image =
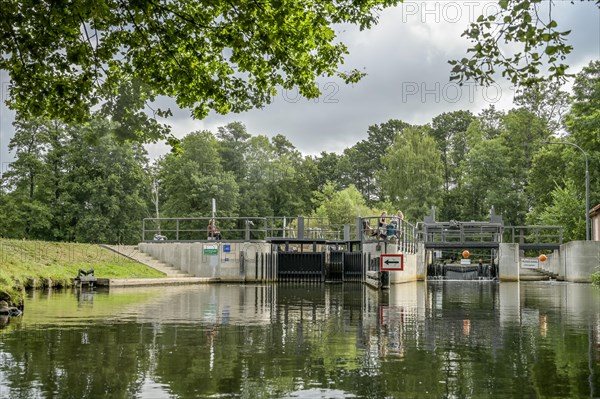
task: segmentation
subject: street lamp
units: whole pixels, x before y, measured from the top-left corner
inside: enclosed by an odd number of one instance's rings
[[[586,201],[586,212],[585,216],[586,224],[586,241],[590,241],[589,217],[589,178],[588,163],[588,159],[586,154],[582,148],[576,144],[570,142],[554,141],[545,141],[544,144],[554,144],[567,145],[572,146],[578,149],[583,154],[585,161],[585,179]]]

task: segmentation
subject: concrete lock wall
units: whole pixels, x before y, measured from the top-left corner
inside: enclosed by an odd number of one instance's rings
[[[137,246],[141,251],[163,262],[170,264],[174,267],[197,277],[216,278],[226,281],[239,281],[243,279],[253,280],[257,279],[256,267],[262,256],[270,252],[270,244],[263,242],[222,242],[169,243],[141,243]]]
[[[600,242],[596,241],[572,241],[565,244],[561,245],[560,256],[560,271],[559,276],[563,276],[565,281],[574,282],[591,282],[591,274],[599,270],[600,266]]]
[[[404,271],[398,271],[390,272],[390,283],[392,284],[412,282],[417,281],[417,254],[408,254],[404,253]]]
[[[416,254],[407,253],[403,253],[403,257],[404,270],[400,271],[389,271],[390,284],[394,284],[412,282],[425,279],[425,269],[423,255],[424,251],[418,250]],[[398,245],[394,243],[365,243],[363,246],[363,252],[366,256],[366,259],[370,259],[377,264],[377,270],[379,270],[381,255],[384,254],[392,255],[402,253],[399,249]],[[364,267],[368,270],[370,265],[364,261]],[[422,249],[422,243],[418,249]]]
[[[519,244],[500,243],[499,248],[499,261],[498,265],[499,269],[499,281],[519,281],[519,268],[520,264],[519,251]]]
[[[547,260],[544,262],[539,261],[540,269],[549,274],[553,276],[558,276],[560,266],[560,262],[559,251],[555,250],[550,254],[547,255]]]

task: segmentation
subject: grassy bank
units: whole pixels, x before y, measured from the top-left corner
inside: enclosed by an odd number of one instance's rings
[[[164,277],[163,273],[119,255],[111,251],[92,244],[58,243],[48,242],[0,239],[0,298],[10,298],[15,303],[21,300],[24,288],[51,287],[63,287],[70,286],[72,278],[76,277],[79,269],[88,270],[93,267],[96,277],[107,278],[143,278]]]

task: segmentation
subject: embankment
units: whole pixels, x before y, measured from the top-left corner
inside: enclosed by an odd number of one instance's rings
[[[94,244],[62,243],[35,241],[0,239],[0,299],[4,299],[16,304],[21,303],[23,296],[23,292],[26,288],[67,287],[72,284],[72,279],[76,277],[79,269],[89,270],[94,269],[96,277],[115,278],[153,278],[164,277],[164,274],[158,271]]]

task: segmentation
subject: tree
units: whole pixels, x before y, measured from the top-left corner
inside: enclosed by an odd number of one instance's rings
[[[507,155],[508,150],[503,144],[501,138],[497,138],[480,142],[471,149],[462,165],[464,177],[464,196],[465,202],[462,215],[462,220],[486,220],[492,205],[495,209],[496,213],[501,214],[508,219],[513,220],[512,215],[514,208],[520,206],[518,195],[512,188],[512,183],[509,159]]]
[[[209,131],[189,133],[181,142],[182,154],[178,156],[171,154],[167,155],[161,163],[161,198],[163,214],[166,217],[178,217],[209,216],[211,212],[211,199],[214,197],[219,206],[219,216],[237,216],[238,210],[239,187],[232,172],[224,172],[219,155],[219,143]]]
[[[279,134],[271,138],[271,144],[274,152],[274,156],[273,160],[269,166],[269,176],[267,182],[267,187],[273,212],[273,216],[294,216],[307,213],[310,209],[310,184],[305,180],[303,175],[300,173],[303,163],[302,155],[285,136]]]
[[[232,122],[225,126],[218,128],[216,136],[220,143],[219,152],[224,170],[232,172],[238,180],[244,179],[246,175],[244,159],[246,151],[247,143],[251,136],[247,131],[245,125],[240,122]]]
[[[334,225],[355,224],[357,216],[367,216],[375,214],[367,205],[361,193],[352,185],[342,191],[337,191],[332,183],[329,183],[323,188],[322,192],[318,192],[313,195],[313,201],[318,205],[314,213],[315,217],[320,217],[326,219],[329,223]]]
[[[585,227],[585,200],[575,185],[572,180],[565,180],[561,185],[557,184],[551,194],[551,203],[539,214],[538,222],[543,225],[559,225],[563,227],[563,240],[566,242],[573,240],[582,240],[586,238]]]
[[[96,120],[91,123],[76,130],[70,138],[66,154],[66,164],[67,168],[63,181],[64,192],[61,196],[59,208],[64,208],[62,231],[68,233],[64,239],[82,242],[117,243],[135,243],[139,241],[142,219],[148,215],[151,191],[149,177],[146,171],[148,162],[145,150],[140,144],[119,144],[111,134],[111,122],[104,120]]]
[[[203,119],[211,109],[219,113],[238,112],[269,104],[278,87],[286,89],[296,88],[306,98],[316,98],[320,93],[316,80],[320,76],[338,76],[346,82],[357,82],[364,74],[358,70],[340,71],[348,48],[337,37],[334,24],[353,23],[364,29],[376,24],[380,9],[398,4],[402,0],[376,0],[369,2],[336,1],[332,2],[294,0],[287,2],[219,2],[144,0],[133,2],[106,0],[87,2],[22,1],[2,0],[3,22],[0,26],[0,69],[8,71],[11,82],[9,105],[24,117],[42,116],[67,122],[88,121],[96,108],[116,122],[114,129],[120,138],[151,141],[168,137],[169,128],[148,116],[170,116],[170,111],[151,107],[157,96],[172,96],[181,108],[190,108],[194,118]],[[573,48],[564,42],[569,32],[559,32],[555,20],[539,17],[542,0],[499,0],[500,12],[478,18],[464,34],[474,42],[470,57],[453,62],[452,79],[466,80],[471,78],[489,84],[497,67],[514,82],[530,83],[540,79],[540,69],[544,61],[548,62],[550,76],[560,80],[566,76],[567,65],[560,63]],[[522,45],[522,50],[508,55],[498,47],[502,40]],[[177,140],[170,136],[168,141],[176,146]]]
[[[513,169],[513,175],[517,180],[517,184],[522,185],[526,184],[526,176],[527,172],[531,166],[531,162],[534,154],[550,136],[547,123],[530,112],[524,109],[512,109],[503,119],[503,128],[499,136],[505,147],[510,150],[507,154],[510,158],[510,163]]]
[[[433,118],[432,123],[432,135],[436,140],[441,153],[444,170],[444,188],[443,205],[439,215],[442,220],[451,220],[457,218],[459,213],[458,206],[461,201],[461,184],[459,172],[459,168],[460,164],[469,150],[470,145],[468,134],[468,130],[471,124],[476,119],[470,111],[456,111],[454,112],[444,113]]]
[[[141,146],[124,143],[117,144],[113,137],[107,133],[111,130],[111,122],[104,120],[95,120],[86,125],[68,126],[60,122],[39,119],[32,121],[16,120],[17,131],[10,144],[11,149],[15,150],[17,158],[5,175],[4,183],[8,191],[2,199],[4,212],[0,217],[3,234],[10,237],[52,240],[117,243],[132,243],[138,241],[142,218],[147,215],[148,180],[145,169],[147,162],[145,152]]]
[[[565,122],[569,131],[578,141],[580,145],[591,150],[600,151],[600,61],[593,61],[587,66],[576,76],[573,88],[573,104],[567,116]]]
[[[66,167],[65,163],[66,147],[74,129],[58,121],[39,119],[29,121],[18,119],[14,122],[16,132],[9,145],[9,149],[15,152],[15,161],[10,164],[8,170],[3,177],[3,183],[7,192],[4,205],[6,212],[0,218],[5,236],[24,238],[53,240],[65,238],[61,225],[64,209],[60,203],[63,187],[63,179]]]
[[[43,158],[48,149],[48,132],[51,128],[51,123],[42,120],[28,121],[17,120],[14,124],[15,128],[15,134],[9,144],[9,151],[15,151],[15,161],[10,164],[10,168],[3,176],[8,194],[5,198],[5,207],[10,208],[12,204],[12,212],[5,212],[2,218],[2,224],[6,235],[26,238],[38,238],[48,232],[51,226],[51,211],[47,203],[43,200],[46,193],[39,193],[41,182],[47,173],[46,165]]]
[[[526,187],[527,196],[530,200],[530,208],[527,223],[536,224],[540,214],[552,201],[552,193],[558,188],[562,188],[565,176],[572,176],[574,164],[573,165],[574,156],[580,155],[574,153],[569,146],[551,145],[542,147],[535,153],[531,167],[528,172],[528,183]]]
[[[561,90],[561,86],[555,82],[541,82],[534,85],[519,88],[515,96],[514,101],[516,105],[525,109],[532,113],[545,122],[551,132],[558,133],[562,127],[563,121],[563,117],[570,107],[571,101],[568,93]]]
[[[358,144],[348,148],[345,148],[338,161],[336,166],[337,178],[335,182],[339,189],[343,189],[348,187],[353,183],[366,198],[368,194],[365,189],[365,180],[362,178],[366,176],[365,164],[359,161],[365,159],[365,157],[359,154],[360,150]],[[369,174],[368,180],[374,178],[373,174]]]
[[[499,8],[498,12],[479,16],[463,34],[474,44],[467,52],[472,54],[469,58],[465,57],[460,60],[451,60],[450,63],[453,67],[450,79],[462,82],[472,79],[481,84],[493,83],[496,70],[500,70],[503,77],[507,77],[513,84],[533,85],[547,79],[564,83],[568,77],[567,71],[568,65],[563,62],[574,48],[566,42],[570,31],[559,31],[557,22],[552,19],[552,3],[541,0],[498,0]],[[548,65],[546,79],[540,70],[544,64]],[[549,10],[543,13],[544,2],[548,4]],[[506,49],[500,47],[502,42],[508,45]],[[600,0],[593,1],[600,7]]]
[[[478,117],[482,131],[481,139],[492,139],[499,135],[503,125],[504,118],[505,112],[496,110],[495,105],[490,105],[489,107],[481,111]]]
[[[465,143],[467,130],[474,117],[469,111],[455,111],[457,112],[444,113],[435,117],[432,121],[432,135],[436,140],[442,155],[442,160],[444,167],[444,187],[447,192],[454,181],[455,181],[454,170],[457,166],[459,161],[463,159],[467,149]]]
[[[245,163],[246,164],[247,176],[245,180],[239,181],[240,189],[240,214],[246,216],[269,216],[273,215],[273,211],[272,207],[268,181],[272,178],[271,171],[271,166],[275,158],[275,151],[267,136],[262,135],[251,137],[248,141]]]
[[[576,76],[573,88],[573,104],[569,112],[565,117],[565,123],[569,135],[568,139],[572,140],[585,151],[589,159],[590,181],[590,201],[597,203],[600,199],[600,155],[600,61],[593,61]],[[577,168],[577,175],[571,176],[581,190],[584,186],[581,156],[578,152]]]
[[[536,154],[530,173],[528,191],[531,195],[534,205],[530,218],[534,223],[540,220],[544,214],[545,221],[554,224],[566,223],[564,227],[571,230],[572,237],[585,238],[585,228],[580,232],[574,219],[574,211],[567,206],[566,198],[577,199],[585,197],[585,173],[583,156],[577,149],[567,145],[561,146],[556,145],[545,148]],[[599,201],[600,177],[596,171],[600,169],[600,117],[598,111],[600,104],[600,62],[594,60],[576,76],[573,88],[573,105],[564,118],[567,133],[562,140],[572,142],[580,146],[586,154],[589,162],[590,194],[591,205]],[[567,187],[566,182],[572,186]],[[580,213],[584,213],[583,207]]]
[[[384,170],[379,174],[385,192],[390,198],[393,205],[397,208],[402,209],[407,219],[418,220],[428,213],[431,207],[439,205],[441,200],[443,179],[443,167],[440,154],[435,141],[431,136],[429,126],[422,127],[412,127],[404,129],[402,134],[397,136],[394,142],[382,159]]]
[[[341,1],[330,2],[295,0],[287,2],[220,2],[144,0],[135,2],[103,0],[91,2],[17,1],[1,0],[3,22],[0,26],[0,68],[9,72],[11,83],[9,105],[23,116],[43,116],[68,122],[89,120],[91,111],[99,106],[102,112],[111,116],[121,137],[154,140],[167,137],[166,127],[155,122],[142,111],[159,95],[174,97],[180,107],[191,108],[193,117],[203,119],[211,109],[220,113],[238,112],[269,104],[278,86],[288,89],[296,87],[306,98],[317,98],[320,93],[316,80],[320,76],[338,76],[346,82],[356,82],[363,74],[357,70],[345,72],[338,70],[349,50],[337,37],[333,25],[343,23],[357,24],[363,30],[376,23],[379,9],[397,4],[400,0],[382,0],[365,3]],[[168,117],[169,110],[154,109],[153,114]]]
[[[328,182],[336,183],[336,188],[340,188],[339,182],[341,178],[340,177],[339,169],[338,165],[340,161],[341,156],[333,152],[329,153],[322,151],[319,156],[314,158],[314,163],[316,167],[316,174],[314,177],[314,190],[322,190]]]
[[[411,126],[407,123],[396,119],[392,119],[386,122],[369,126],[367,139],[357,143],[354,147],[356,151],[350,154],[354,155],[350,160],[354,165],[355,177],[351,180],[363,194],[367,200],[369,204],[373,204],[384,199],[381,187],[377,185],[375,177],[383,168],[381,159],[397,137],[402,131]]]

